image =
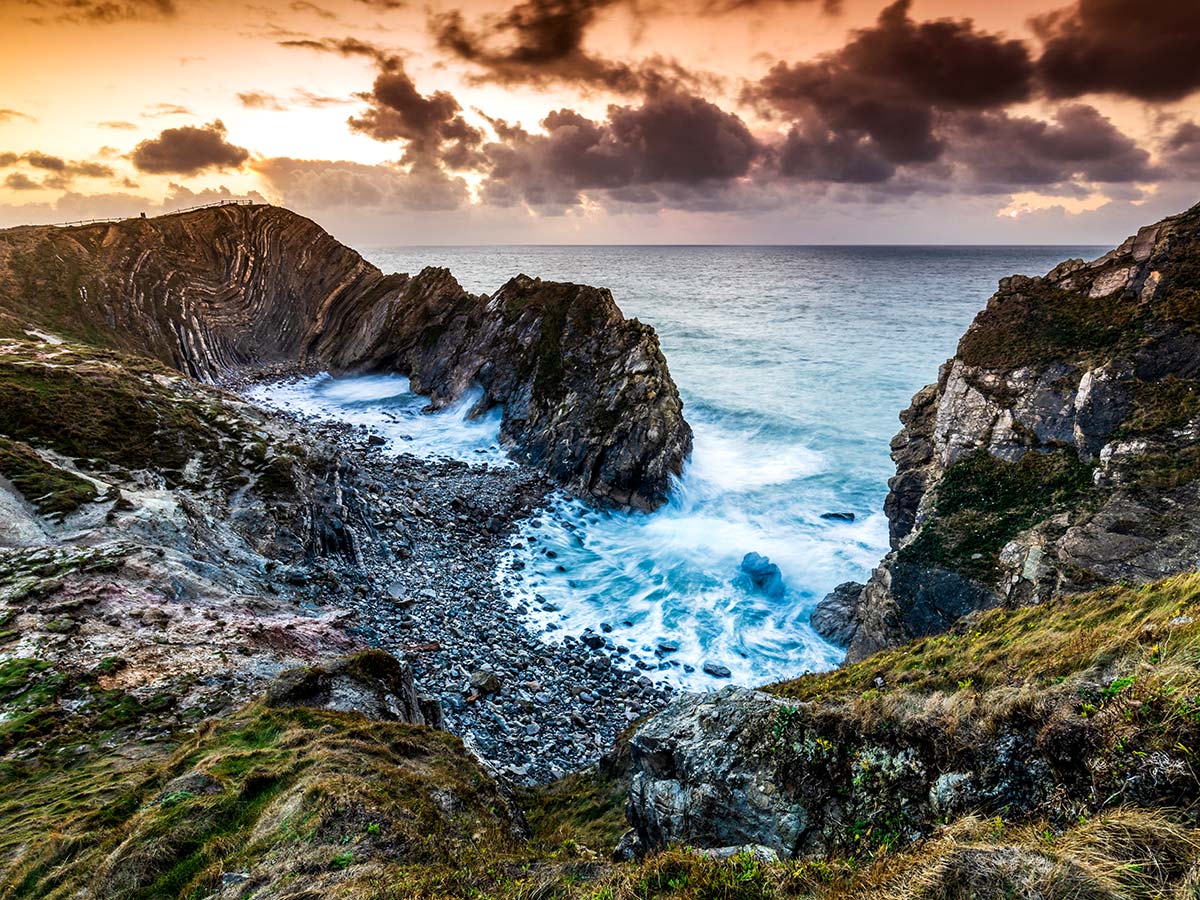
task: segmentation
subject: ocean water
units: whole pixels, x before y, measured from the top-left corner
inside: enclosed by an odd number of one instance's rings
[[[816,602],[842,580],[863,580],[888,547],[882,505],[892,473],[888,442],[899,427],[897,415],[954,351],[958,338],[1005,274],[1041,274],[1066,257],[1100,255],[1096,247],[504,247],[381,248],[365,255],[384,270],[417,272],[426,265],[446,265],[469,291],[489,294],[518,273],[609,287],[624,313],[655,326],[696,436],[694,453],[667,506],[651,514],[602,513],[564,496],[524,528],[496,574],[547,642],[591,628],[605,635],[627,663],[678,686],[704,691],[727,682],[702,672],[705,661],[726,666],[737,683],[753,685],[835,666],[842,654],[815,635],[807,621]],[[259,389],[258,400],[311,415],[363,423],[389,437],[388,450],[496,463],[503,455],[495,440],[498,419],[467,420],[467,405],[431,416],[420,413],[424,401],[408,393],[406,380],[393,376],[335,380],[324,377]],[[784,595],[768,597],[739,577],[739,564],[752,551],[780,566]],[[854,513],[854,522],[823,519],[822,513]]]

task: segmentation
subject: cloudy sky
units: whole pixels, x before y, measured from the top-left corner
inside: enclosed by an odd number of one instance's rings
[[[0,226],[170,210],[225,196],[250,196],[288,205],[359,245],[442,243],[1113,243],[1139,225],[1200,201],[1200,1],[1188,0],[900,0],[515,0],[265,0],[0,0]]]

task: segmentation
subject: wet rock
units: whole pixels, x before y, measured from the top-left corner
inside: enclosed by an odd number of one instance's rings
[[[779,567],[767,558],[755,552],[745,554],[740,565],[736,581],[745,588],[765,595],[773,599],[783,598],[785,588]]]
[[[818,603],[811,616],[811,623],[815,631],[823,638],[836,646],[844,649],[849,646],[858,627],[858,603],[865,585],[858,582],[845,582],[837,586]]]
[[[856,518],[855,512],[826,512],[821,514],[820,518],[827,520],[845,522],[854,522]]]
[[[701,668],[703,672],[715,678],[730,678],[732,674],[730,669],[723,665],[710,661],[706,661]]]

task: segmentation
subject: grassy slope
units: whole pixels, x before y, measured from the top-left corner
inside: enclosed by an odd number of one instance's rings
[[[907,849],[868,845],[844,858],[769,866],[744,855],[722,863],[676,848],[637,863],[612,864],[606,858],[621,828],[623,785],[619,755],[603,772],[584,773],[520,798],[533,834],[527,841],[513,835],[521,817],[452,736],[421,728],[373,723],[353,715],[252,705],[207,724],[191,737],[138,745],[129,729],[155,719],[154,709],[130,710],[119,694],[98,688],[96,673],[70,676],[45,664],[6,662],[0,682],[6,709],[23,712],[6,724],[10,751],[0,773],[0,856],[11,863],[0,879],[0,898],[92,896],[134,898],[206,896],[226,873],[248,873],[246,896],[381,898],[496,897],[608,900],[890,897],[1183,897],[1200,848],[1193,809],[1079,808],[1069,820],[966,816]],[[1023,699],[1069,696],[1077,717],[1095,725],[1113,764],[1167,751],[1195,762],[1200,727],[1200,576],[1186,576],[1141,589],[1114,588],[1046,607],[988,613],[960,631],[924,640],[844,669],[773,686],[778,695],[854,710],[867,731],[937,708],[965,731],[983,726]]]

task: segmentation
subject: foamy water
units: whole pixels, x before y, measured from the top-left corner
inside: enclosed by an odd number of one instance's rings
[[[695,434],[695,450],[667,505],[653,514],[600,512],[564,495],[520,530],[496,573],[515,605],[548,643],[592,629],[607,639],[616,657],[658,679],[701,691],[732,682],[755,685],[837,665],[842,653],[812,632],[808,616],[822,596],[843,580],[864,580],[887,548],[887,525],[881,509],[892,467],[887,443],[898,428],[897,414],[953,351],[958,338],[1004,274],[1045,271],[1067,256],[1095,256],[1095,248],[500,247],[496,248],[412,248],[368,254],[386,271],[417,271],[425,265],[448,265],[468,290],[490,293],[518,272],[610,287],[621,308],[656,327]],[[258,388],[258,401],[315,418],[361,424],[386,437],[386,450],[494,463],[506,458],[497,440],[498,410],[479,421],[466,417],[473,401],[431,416],[397,375],[333,380],[323,377]],[[739,580],[739,564],[750,551],[766,556],[782,571],[784,595],[772,598]],[[714,678],[701,670],[706,661],[729,668],[733,679]],[[824,519],[822,513],[854,513],[853,522]]]
[[[481,417],[471,418],[469,414],[482,392],[471,393],[454,406],[434,414],[424,412],[429,399],[412,393],[408,378],[400,375],[375,375],[338,378],[323,373],[313,376],[256,385],[245,393],[247,398],[268,408],[286,412],[309,421],[349,423],[384,438],[383,452],[393,455],[408,453],[419,457],[456,459],[472,464],[513,465],[499,441],[500,410],[496,409]]]

